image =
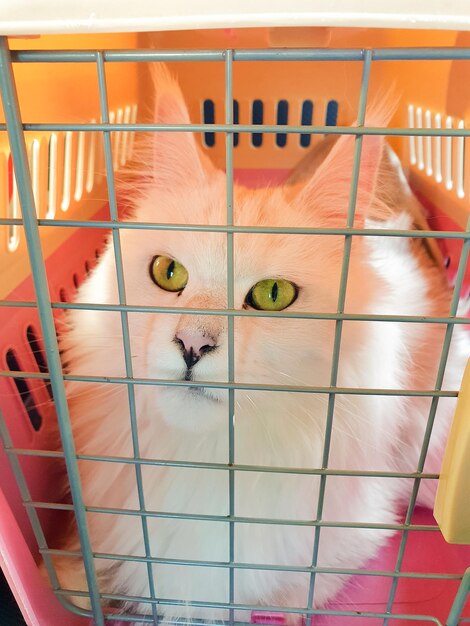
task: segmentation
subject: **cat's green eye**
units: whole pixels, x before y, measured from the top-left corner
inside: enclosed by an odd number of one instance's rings
[[[265,279],[255,284],[249,292],[246,298],[246,303],[258,310],[275,311],[279,311],[286,308],[295,301],[298,291],[296,286],[292,283],[283,279]]]
[[[185,288],[188,281],[188,273],[185,267],[176,260],[166,256],[155,256],[150,265],[150,275],[153,281],[162,289],[171,292],[180,292]]]

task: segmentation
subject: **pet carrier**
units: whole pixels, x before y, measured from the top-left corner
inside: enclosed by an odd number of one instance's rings
[[[153,92],[148,64],[164,60],[178,78],[203,152],[233,180],[249,187],[276,186],[325,134],[346,132],[355,119],[364,120],[365,101],[385,97],[390,85],[399,102],[389,128],[378,132],[386,135],[405,167],[411,187],[427,211],[427,224],[420,224],[433,258],[445,264],[455,295],[449,317],[432,320],[449,328],[467,321],[457,313],[457,301],[469,296],[470,281],[466,270],[470,184],[468,141],[470,54],[470,15],[465,0],[434,3],[432,13],[427,1],[395,2],[393,11],[371,1],[358,4],[344,0],[321,12],[303,1],[250,4],[241,0],[196,8],[189,3],[105,3],[85,1],[71,6],[44,1],[40,14],[30,1],[0,8],[0,82],[3,107],[0,141],[0,318],[0,431],[3,443],[0,453],[0,564],[28,624],[42,626],[129,623],[137,619],[102,606],[103,595],[95,580],[93,551],[87,531],[87,517],[93,508],[84,503],[63,382],[72,377],[62,368],[56,336],[64,310],[81,307],[73,303],[74,292],[95,265],[110,231],[118,254],[120,225],[113,171],[119,176],[132,159],[139,131],[151,131]],[[470,548],[460,544],[469,543],[468,427],[465,381],[446,457],[436,511],[446,542],[430,511],[415,506],[420,484],[439,478],[423,471],[428,434],[415,473],[397,475],[413,480],[414,489],[393,537],[363,571],[337,571],[317,566],[315,549],[308,569],[313,589],[315,573],[354,575],[328,607],[313,609],[312,594],[292,615],[308,624],[370,626],[419,623],[454,626],[470,622]],[[93,609],[80,609],[60,586],[50,566],[51,586],[42,579],[37,566],[41,558],[58,554],[53,541],[72,510],[76,518]],[[232,553],[227,563],[197,563],[227,568],[233,592],[222,607],[244,610],[244,623],[287,624],[290,616],[282,607],[239,607],[235,600],[236,571],[250,565],[235,562]],[[431,398],[430,427],[439,397],[456,397],[458,389],[442,389],[442,374],[426,395]],[[340,468],[328,467],[327,442],[324,466],[310,469],[326,489],[329,476],[346,474]],[[72,502],[58,496],[58,481],[64,457],[70,479]],[[156,584],[148,599],[154,614],[139,617],[139,623],[155,623],[161,599]],[[63,449],[52,451],[47,426],[59,419]],[[315,518],[304,522],[316,529],[316,551],[322,526],[321,501]],[[223,468],[236,478],[237,467],[232,451]],[[220,524],[244,523],[233,508]],[[125,317],[131,309],[123,299],[112,309]],[[146,463],[135,448],[128,461],[136,466]],[[338,325],[348,317],[339,309],[331,314]],[[431,320],[405,317],[399,321],[420,324]],[[157,562],[147,549],[142,563]],[[225,387],[237,391],[233,375]],[[142,501],[133,513],[146,515]],[[357,137],[375,129],[356,128]],[[402,231],[394,236],[417,236],[416,232]],[[339,392],[332,378],[330,397]],[[234,233],[228,213],[226,233]],[[155,466],[166,464],[164,459],[150,459]]]

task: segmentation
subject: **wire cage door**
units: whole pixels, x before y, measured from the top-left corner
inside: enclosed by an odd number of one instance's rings
[[[11,52],[4,37],[1,44],[0,82],[9,152],[4,163],[5,209],[0,222],[6,236],[6,254],[22,253],[22,262],[8,270],[18,276],[1,301],[6,330],[17,326],[21,318],[21,339],[11,348],[12,334],[2,340],[3,377],[8,378],[10,401],[2,401],[1,436],[39,551],[45,561],[58,602],[46,595],[45,615],[56,614],[58,625],[64,618],[64,606],[78,623],[158,623],[159,608],[179,600],[160,596],[154,566],[162,562],[152,551],[149,522],[152,518],[199,519],[201,514],[149,510],[146,503],[143,473],[146,467],[166,467],[168,459],[142,457],[135,392],[137,385],[168,386],[169,380],[141,379],[133,371],[129,317],[134,313],[165,313],[162,307],[144,307],[127,302],[120,231],[124,229],[219,232],[225,236],[227,252],[227,307],[217,313],[226,317],[228,340],[227,381],[203,383],[228,391],[227,429],[228,453],[224,463],[204,462],[204,468],[226,473],[228,514],[203,517],[227,526],[228,556],[226,561],[167,559],[172,566],[222,568],[228,575],[228,595],[225,601],[201,603],[227,611],[227,622],[283,623],[289,613],[310,624],[458,624],[470,620],[465,608],[470,578],[462,564],[470,562],[468,549],[449,547],[444,558],[453,559],[453,570],[415,571],[408,560],[426,546],[444,550],[433,519],[415,507],[420,486],[439,477],[425,472],[426,455],[440,398],[455,398],[459,390],[442,387],[454,327],[469,322],[458,310],[459,299],[468,293],[467,262],[470,238],[462,207],[468,196],[463,166],[468,131],[464,123],[427,125],[421,107],[402,98],[393,128],[375,128],[365,124],[375,66],[462,61],[470,62],[470,50],[464,47],[430,48],[257,49],[163,50],[154,49],[26,50]],[[290,237],[300,233],[344,238],[340,285],[336,309],[326,314],[313,311],[300,314],[303,319],[330,319],[335,325],[330,385],[325,386],[248,384],[253,391],[322,394],[327,398],[326,427],[320,468],[261,467],[236,462],[236,393],[247,385],[236,380],[234,326],[240,316],[267,317],[263,311],[250,312],[234,307],[234,240],[238,233],[269,233],[276,229],[236,225],[234,218],[234,186],[238,180],[247,185],[256,185],[257,150],[269,146],[276,164],[263,170],[263,182],[279,183],[297,158],[320,136],[346,134],[355,136],[355,154],[345,226],[332,229],[277,229]],[[115,173],[130,157],[135,133],[161,131],[156,124],[139,121],[137,103],[142,87],[136,80],[129,100],[115,106],[107,75],[108,67],[140,66],[162,60],[181,67],[181,85],[188,81],[193,63],[215,67],[222,78],[214,93],[199,94],[190,105],[194,123],[188,128],[201,135],[201,143],[227,173],[225,225],[144,224],[123,220],[116,194]],[[383,527],[397,532],[387,565],[360,571],[323,566],[318,560],[323,528],[373,528],[373,524],[323,520],[324,497],[331,477],[382,475],[364,468],[360,473],[328,465],[337,396],[366,395],[426,396],[430,401],[428,425],[415,471],[388,473],[389,478],[411,479],[413,486],[401,523]],[[413,238],[422,237],[452,249],[453,299],[446,317],[355,315],[344,311],[354,238],[371,236]],[[446,175],[455,180],[453,212],[445,230],[357,229],[354,222],[363,138],[375,134],[385,135],[395,142],[408,137],[401,159],[409,159],[418,188],[420,171],[425,170],[428,140],[444,152],[449,140],[453,166]],[[426,390],[346,389],[337,384],[343,324],[354,321],[434,323],[446,330],[434,388]],[[237,601],[237,573],[247,569],[284,569],[268,563],[243,563],[236,559],[236,529],[240,524],[286,524],[311,527],[313,539],[309,565],[285,567],[309,575],[309,585],[304,607],[247,606]],[[102,553],[91,546],[88,517],[90,513],[117,515],[124,512],[84,502],[78,464],[88,461],[127,464],[135,473],[137,505],[124,513],[140,521],[144,552],[142,556]],[[127,459],[101,455],[90,459],[76,451],[64,384],[72,380],[125,386],[129,413],[131,453]],[[78,121],[24,121],[12,67],[65,64],[93,68],[96,118]],[[120,318],[126,376],[104,379],[68,374],[61,361],[56,333],[61,311],[78,309],[113,310]],[[271,101],[255,96],[250,100],[234,95],[245,65],[262,63],[273,73],[278,63],[289,62],[310,70],[311,64],[341,63],[355,68],[357,101],[352,105],[333,93],[318,104],[309,92],[294,102],[275,93]],[[241,473],[288,473],[318,477],[319,495],[311,520],[247,519],[236,512],[236,482]],[[122,615],[106,608],[102,600],[131,601],[125,594],[111,594],[101,589],[96,572],[96,559],[137,559],[147,570],[149,595],[138,599],[149,606],[148,615]],[[74,512],[89,592],[61,590],[52,559],[61,551],[51,547],[46,538],[59,511]],[[314,607],[314,592],[318,575],[351,574],[368,586],[374,578],[386,581],[378,601]],[[12,528],[2,545],[2,566],[15,558],[24,560],[25,569],[11,567],[10,581],[19,589],[41,588],[34,557],[34,541],[23,512],[11,515]],[[114,252],[119,301],[111,305],[73,303],[71,295],[99,259],[106,234]],[[57,458],[66,464],[72,501],[59,503],[33,475],[53,470]],[[413,613],[409,596],[427,587],[445,595],[438,614]],[[41,438],[42,422],[57,418],[63,447],[60,452],[48,450]],[[19,511],[18,494],[1,483],[9,513]],[[57,197],[52,191],[51,162],[57,162],[56,176],[65,181]],[[49,160],[41,197],[39,155],[34,162],[35,151]],[[89,595],[91,610],[76,608],[67,598]],[[15,424],[14,411],[20,411],[29,424],[22,434]],[[46,152],[29,138],[28,132],[48,140]],[[174,466],[197,470],[197,463],[175,458]],[[66,192],[74,212],[60,211]],[[421,543],[416,537],[433,534],[437,543]],[[174,385],[199,387],[197,381],[170,381]],[[195,309],[179,307],[175,314],[195,314]],[[52,396],[55,409],[50,415],[44,408]],[[46,234],[56,228],[58,235],[52,244]],[[214,310],[196,310],[199,315],[214,315]],[[29,600],[34,611],[41,599]]]

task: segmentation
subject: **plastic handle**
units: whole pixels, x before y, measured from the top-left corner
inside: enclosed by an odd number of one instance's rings
[[[434,510],[434,515],[447,542],[459,544],[470,544],[470,359],[466,367],[462,382],[455,413],[444,456],[437,492]]]

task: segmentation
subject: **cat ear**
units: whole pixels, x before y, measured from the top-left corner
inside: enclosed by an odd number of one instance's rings
[[[315,206],[324,214],[326,220],[345,225],[348,210],[353,170],[356,139],[354,135],[344,135],[339,138],[325,159],[306,184],[301,193],[301,200],[303,204]],[[376,190],[378,175],[384,148],[384,140],[383,136],[363,135],[355,210],[355,221],[356,225],[363,222],[366,216],[371,217],[370,212],[376,207],[370,207],[376,200]],[[366,126],[373,127],[386,127],[394,110],[394,105],[391,101],[391,96],[386,96],[379,103],[372,106],[371,111],[366,118]]]
[[[335,221],[339,220],[345,225],[348,210],[353,170],[355,146],[355,136],[343,136],[335,144],[327,157],[304,188],[301,194],[301,203],[315,206],[328,218]],[[364,136],[361,154],[355,214],[356,218],[362,221],[367,213],[373,200],[384,143],[383,138],[378,136]]]
[[[187,186],[202,183],[206,180],[206,174],[196,142],[194,133],[177,131],[158,131],[153,133],[152,141],[153,153],[153,180],[157,185],[167,189],[182,185]],[[155,63],[152,69],[153,78],[156,95],[154,118],[154,124],[191,124],[187,107],[181,90],[177,82],[171,75],[167,67],[161,63]]]

